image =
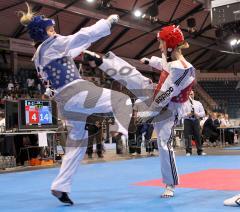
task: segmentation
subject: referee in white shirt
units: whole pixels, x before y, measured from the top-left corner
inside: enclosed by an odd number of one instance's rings
[[[188,106],[186,108],[186,115],[184,119],[184,135],[186,152],[186,156],[191,156],[192,154],[192,141],[193,137],[196,143],[197,153],[199,155],[205,155],[207,154],[203,152],[202,146],[200,132],[200,119],[204,117],[205,116],[205,112],[202,104],[198,101],[194,100],[194,90],[190,92],[189,102]]]

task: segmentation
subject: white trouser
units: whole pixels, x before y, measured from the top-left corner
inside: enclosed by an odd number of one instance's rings
[[[62,161],[61,167],[59,173],[53,182],[51,186],[51,190],[53,190],[65,192],[70,192],[71,190],[72,178],[73,176],[76,172],[80,163],[80,162],[84,157],[87,147],[85,146],[79,146],[79,141],[75,141],[68,138],[71,137],[72,134],[71,130],[68,135],[67,142],[66,140],[65,154]],[[85,122],[67,121],[68,129],[71,125],[74,126],[73,130],[79,130],[78,133],[80,138],[87,140],[88,133],[89,132],[85,130]]]
[[[72,178],[85,154],[87,146],[88,134],[85,128],[85,121],[87,116],[96,113],[106,113],[113,112],[113,116],[115,117],[115,124],[110,127],[110,131],[114,131],[119,132],[128,137],[128,126],[130,122],[132,110],[132,106],[130,98],[124,94],[95,86],[94,84],[83,80],[77,80],[59,92],[54,98],[58,103],[60,115],[66,120],[67,127],[69,132],[66,143],[66,153],[64,156],[60,171],[58,175],[52,184],[51,189],[54,190],[66,192],[70,192],[71,190]]]
[[[159,153],[161,164],[161,170],[163,181],[166,185],[178,185],[178,176],[175,159],[175,154],[172,145],[173,140],[174,136],[174,127],[177,123],[178,119],[177,115],[175,111],[171,111],[170,116],[166,117],[161,121],[157,123],[154,124],[154,128],[157,134],[157,138]]]
[[[116,80],[124,86],[134,94],[139,99],[143,101],[147,99],[152,99],[153,95],[153,85],[152,80],[144,76],[134,67],[128,63],[111,52],[109,52],[107,57],[103,57],[103,63],[99,67],[101,70],[107,74],[112,78]]]
[[[178,178],[176,166],[174,153],[172,145],[173,135],[174,132],[173,129],[176,120],[175,119],[179,111],[175,108],[181,105],[170,102],[167,110],[162,112],[158,119],[158,123],[155,123],[154,126],[157,133],[159,152],[161,163],[161,170],[164,183],[168,185],[178,185]],[[153,93],[153,85],[150,80],[144,76],[132,66],[125,61],[110,52],[107,58],[103,58],[103,64],[99,68],[107,74],[111,73],[111,77],[123,84],[128,89],[133,93],[140,99],[144,101],[146,99],[152,99]],[[124,71],[131,70],[128,74],[124,74],[123,70]]]

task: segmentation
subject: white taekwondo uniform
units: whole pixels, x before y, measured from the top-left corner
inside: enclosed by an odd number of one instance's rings
[[[173,129],[177,122],[185,113],[186,103],[195,79],[195,70],[193,66],[186,61],[179,61],[179,60],[167,63],[165,59],[154,57],[151,58],[148,64],[157,69],[162,71],[158,86],[157,85],[158,91],[155,90],[151,80],[145,77],[131,65],[111,52],[108,52],[103,58],[103,63],[98,67],[103,71],[108,74],[113,78],[121,83],[137,97],[143,101],[143,103],[139,108],[142,106],[143,110],[148,110],[158,112],[163,111],[156,118],[156,120],[153,120],[155,129],[158,136],[158,143],[161,162],[161,170],[164,183],[168,185],[178,185],[178,176],[176,167],[174,151],[173,152],[172,144],[174,133]]]
[[[115,119],[115,124],[111,126],[110,131],[116,131],[121,133],[126,136],[128,135],[128,126],[130,121],[132,110],[132,106],[130,98],[122,93],[95,86],[93,83],[83,80],[80,75],[78,70],[75,65],[73,59],[89,47],[94,42],[105,36],[110,34],[110,24],[108,20],[102,19],[92,26],[84,28],[72,35],[66,36],[57,35],[50,37],[39,46],[33,58],[40,77],[46,81],[50,81],[52,87],[55,91],[54,99],[57,103],[60,117],[66,121],[68,130],[68,135],[66,143],[66,153],[64,157],[60,171],[58,175],[52,184],[51,189],[64,192],[71,192],[72,178],[85,154],[87,146],[88,136],[87,130],[85,130],[85,123],[87,116],[96,113],[106,113],[113,112]]]

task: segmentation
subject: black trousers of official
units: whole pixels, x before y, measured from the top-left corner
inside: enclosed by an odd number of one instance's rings
[[[135,132],[129,132],[128,137],[129,153],[131,154],[136,153],[141,154],[141,149],[142,137],[141,128],[142,130],[142,125],[138,125],[136,128]]]
[[[186,153],[188,153],[192,154],[192,141],[193,137],[196,143],[197,153],[200,154],[201,154],[203,150],[202,149],[202,145],[200,133],[200,123],[198,119],[185,119],[184,122],[184,135],[185,143]]]
[[[87,151],[86,151],[89,156],[91,156],[93,154],[93,150],[94,138],[96,141],[96,151],[98,156],[101,156],[103,151],[103,147],[102,134],[102,129],[100,128],[94,127],[96,128],[90,127],[88,129],[88,144]]]
[[[154,149],[157,149],[157,144],[154,144],[157,142],[152,140],[151,141],[152,135],[154,128],[152,124],[149,124],[147,129],[145,135],[144,134],[145,140],[146,152],[148,152],[149,153],[154,151]]]

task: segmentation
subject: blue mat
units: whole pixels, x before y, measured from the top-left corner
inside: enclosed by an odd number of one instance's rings
[[[223,200],[236,194],[236,191],[222,191],[189,189],[177,189],[174,198],[168,199],[161,199],[160,195],[163,189],[159,187],[150,187],[134,186],[133,183],[160,178],[160,168],[159,157],[122,161],[84,165],[81,166],[74,179],[73,188],[71,196],[75,203],[73,207],[64,206],[53,197],[51,195],[49,191],[51,182],[58,173],[58,169],[52,169],[4,174],[0,175],[0,210],[4,212],[12,211],[27,212],[37,211],[46,212],[50,211],[54,212],[71,211],[134,211],[183,212],[189,211],[200,212],[214,212],[239,211],[240,208],[232,208],[223,206]],[[240,156],[210,156],[202,157],[194,156],[190,157],[178,156],[177,161],[180,174],[189,173],[212,168],[227,169],[240,169]]]

